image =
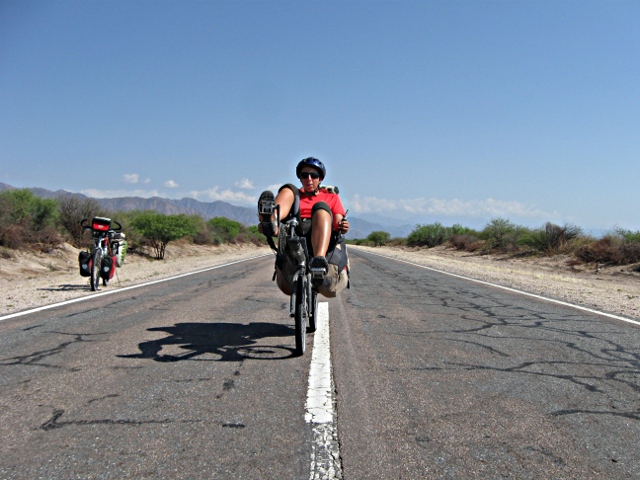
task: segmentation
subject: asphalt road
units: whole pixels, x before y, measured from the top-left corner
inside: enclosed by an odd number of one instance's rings
[[[640,327],[352,250],[352,286],[328,304],[340,470],[332,477],[348,479],[581,478],[639,478],[640,430]],[[307,355],[293,358],[293,323],[287,313],[287,300],[271,281],[272,258],[265,257],[162,283],[0,321],[0,479],[203,479],[323,479],[323,471],[314,471],[310,459],[318,438],[304,416],[314,336],[309,334]]]

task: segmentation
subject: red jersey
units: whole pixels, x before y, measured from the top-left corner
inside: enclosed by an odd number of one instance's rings
[[[325,189],[321,187],[316,195],[305,194],[302,189],[300,192],[300,218],[311,218],[312,207],[316,203],[322,201],[328,204],[333,214],[333,228],[338,229],[338,224],[336,220],[336,215],[340,214],[344,216],[346,212],[338,194],[334,193],[330,193]]]

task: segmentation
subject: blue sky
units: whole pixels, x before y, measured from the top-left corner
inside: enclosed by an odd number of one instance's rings
[[[338,185],[350,215],[365,218],[381,215],[404,221],[480,227],[498,216],[526,226],[569,223],[588,229],[640,229],[638,166],[640,153],[640,1],[142,1],[62,1],[0,0],[0,181],[14,186],[69,190],[99,197],[132,195],[217,200],[253,207],[261,190],[296,180],[293,171],[298,160],[313,154],[329,167],[325,184]]]

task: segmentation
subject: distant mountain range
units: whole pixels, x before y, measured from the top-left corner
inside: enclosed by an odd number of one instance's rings
[[[119,197],[115,198],[94,198],[105,210],[114,211],[151,210],[169,215],[176,214],[199,215],[206,220],[217,217],[225,217],[248,226],[257,224],[257,210],[252,208],[235,206],[223,201],[203,202],[190,198],[183,198],[179,200],[156,197],[147,198],[135,197]],[[372,231],[386,231],[393,237],[405,237],[413,230],[413,226],[407,225],[395,225],[372,222],[354,217],[349,215],[350,228],[347,238],[353,239],[366,238]],[[55,198],[71,195],[83,198],[89,198],[85,195],[61,190],[53,191],[40,188],[29,188],[34,194],[42,198]],[[0,191],[16,188],[0,182]]]

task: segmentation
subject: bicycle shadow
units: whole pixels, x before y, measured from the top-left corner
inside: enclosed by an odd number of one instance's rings
[[[264,345],[258,342],[267,338],[290,337],[292,342],[294,338],[294,328],[285,325],[262,322],[249,323],[251,324],[221,323],[179,323],[172,326],[148,328],[149,332],[165,332],[169,335],[160,339],[143,342],[137,345],[141,353],[116,355],[120,358],[130,358],[149,359],[159,362],[175,362],[192,359],[211,353],[220,357],[214,361],[240,361],[247,359],[277,360],[294,356],[294,349],[280,345]],[[185,352],[182,354],[162,354],[163,349],[178,347]]]
[[[38,291],[48,291],[57,292],[74,291],[83,290],[87,289],[88,282],[87,284],[86,282],[82,284],[61,284],[56,287],[42,288],[37,288]]]

